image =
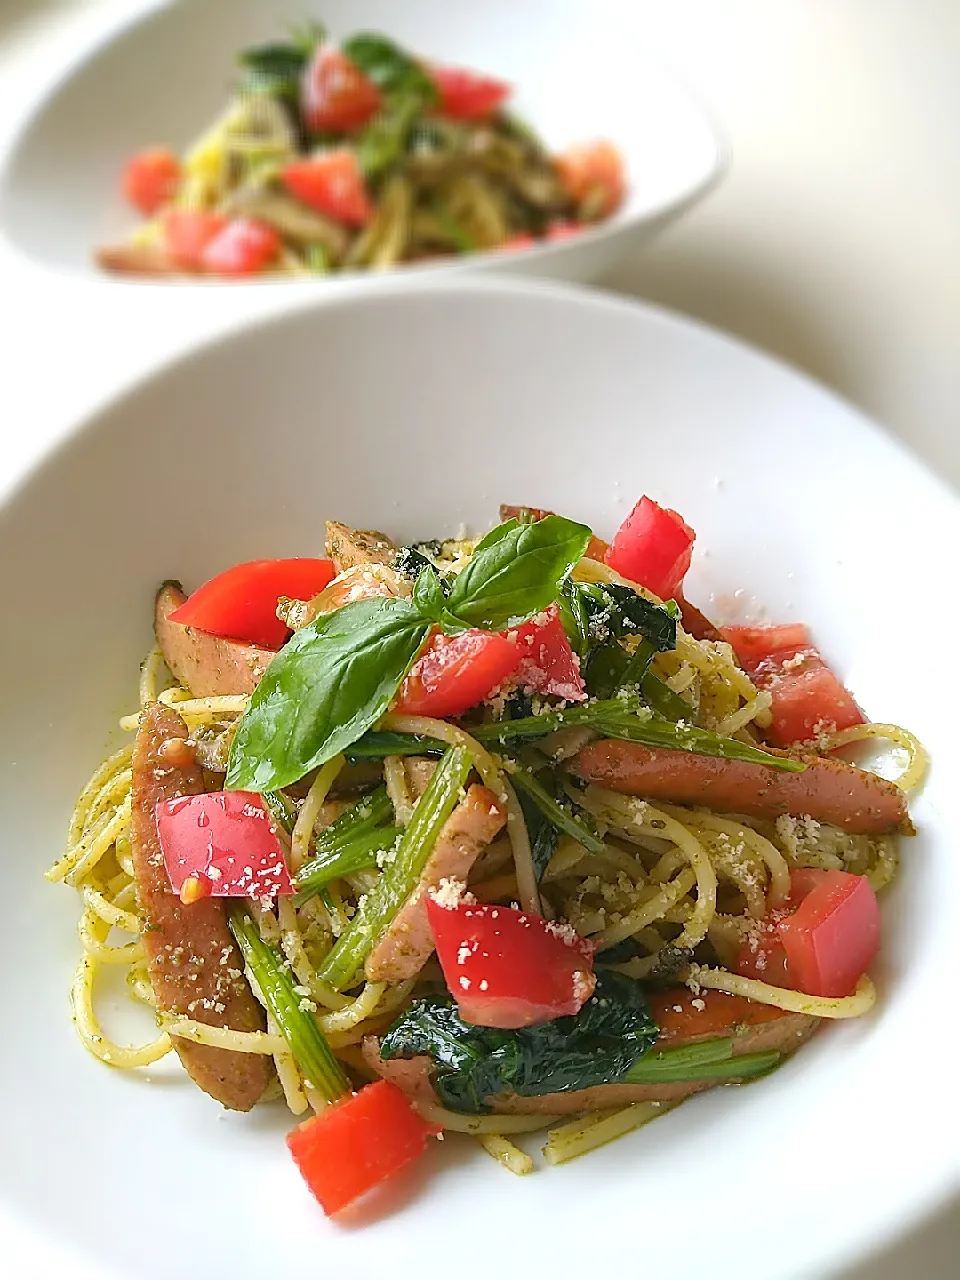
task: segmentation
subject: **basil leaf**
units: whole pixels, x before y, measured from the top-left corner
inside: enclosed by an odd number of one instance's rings
[[[315,49],[325,39],[325,30],[317,24],[311,23],[302,29],[291,32],[291,40],[284,42],[275,42],[247,49],[239,54],[237,60],[244,72],[240,88],[246,92],[260,92],[295,103],[299,101],[301,79],[307,64]]]
[[[226,786],[233,789],[274,790],[295,782],[354,743],[382,715],[426,639],[430,626],[410,600],[380,598],[351,603],[299,630],[267,668],[240,722],[230,750]]]
[[[413,593],[413,602],[423,617],[439,622],[446,602],[445,594],[436,571],[431,565],[420,570],[416,580]]]
[[[591,536],[590,528],[552,514],[533,524],[525,525],[514,519],[498,526],[478,543],[468,564],[457,577],[448,598],[445,624],[501,630],[511,621],[539,612],[556,599],[563,580],[583,554]]]
[[[379,89],[388,94],[400,92],[417,95],[423,105],[432,105],[439,99],[435,83],[416,60],[384,35],[374,32],[360,32],[341,42],[341,50]]]

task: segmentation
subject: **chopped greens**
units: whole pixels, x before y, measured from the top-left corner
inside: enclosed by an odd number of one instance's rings
[[[395,846],[402,835],[402,827],[386,826],[362,833],[334,850],[314,858],[302,868],[296,879],[295,907],[300,907],[329,883],[343,876],[350,875],[358,871],[372,869],[378,865],[378,857]]]
[[[557,830],[570,836],[592,853],[603,853],[605,846],[594,830],[592,821],[588,815],[575,813],[572,803],[563,793],[554,771],[544,769],[537,774],[520,766],[510,769],[509,776],[519,792],[533,804],[545,820]],[[546,786],[541,779],[547,779]]]
[[[639,742],[649,746],[685,751],[715,757],[742,760],[786,772],[801,772],[806,767],[803,762],[784,756],[776,756],[738,740],[726,738],[692,725],[672,722],[654,712],[635,696],[603,700],[592,700],[582,705],[550,711],[524,719],[504,720],[472,727],[471,733],[482,743],[511,743],[535,739],[571,725],[582,725],[593,728],[605,736]]]
[[[301,996],[295,991],[295,982],[285,960],[261,938],[258,928],[244,908],[235,905],[230,911],[228,921],[230,930],[267,1009],[279,1028],[305,1078],[329,1103],[350,1092],[351,1087],[314,1017],[301,1008]]]
[[[731,1037],[722,1037],[648,1054],[633,1065],[625,1074],[624,1081],[640,1084],[650,1084],[748,1078],[768,1073],[780,1063],[781,1053],[774,1051],[759,1052],[737,1056],[733,1054],[734,1042]]]
[[[361,899],[356,914],[320,967],[319,977],[339,990],[351,984],[371,951],[402,904],[413,890],[444,824],[456,805],[471,767],[470,757],[462,747],[450,747],[438,764],[401,837],[392,861],[383,870],[375,888]]]
[[[307,64],[315,49],[325,39],[325,31],[319,24],[311,23],[300,29],[293,30],[288,41],[270,43],[246,49],[239,54],[237,60],[242,69],[241,92],[262,93],[296,104],[299,100],[301,79]]]
[[[385,1060],[428,1054],[433,1060],[433,1085],[443,1105],[460,1112],[475,1114],[489,1110],[490,1099],[505,1094],[532,1096],[583,1089],[594,1085],[620,1082],[657,1040],[658,1031],[641,985],[613,971],[598,975],[596,991],[577,1014],[512,1032],[465,1023],[449,995],[427,995],[413,1002],[382,1037],[379,1051]]]

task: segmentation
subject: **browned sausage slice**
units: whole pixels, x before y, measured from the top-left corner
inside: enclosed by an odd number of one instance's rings
[[[197,697],[249,694],[253,691],[275,654],[273,650],[209,635],[194,628],[170,620],[169,615],[187,600],[179,583],[167,582],[158,591],[155,603],[155,634],[164,660],[176,679]]]
[[[898,830],[906,834],[914,832],[907,813],[905,793],[892,782],[839,760],[812,756],[803,757],[808,768],[798,773],[784,773],[754,763],[708,757],[678,750],[650,748],[641,744],[603,738],[584,747],[567,765],[575,775],[612,790],[647,799],[697,806],[717,811],[772,819],[785,814],[811,817],[855,833],[878,834]]]
[[[328,556],[333,560],[338,575],[351,568],[374,565],[392,566],[396,558],[397,547],[385,534],[375,530],[357,530],[336,521],[326,521],[326,547]]]
[[[187,906],[170,890],[154,819],[156,803],[204,791],[202,771],[185,739],[189,733],[182,719],[172,710],[156,703],[145,711],[138,731],[133,761],[132,852],[138,899],[144,922],[142,941],[159,1012],[240,1031],[263,1031],[266,1019],[243,973],[243,964],[228,927],[222,899],[206,898]],[[173,1037],[173,1044],[187,1072],[199,1087],[230,1109],[248,1111],[262,1095],[272,1073],[271,1060],[263,1055],[238,1052],[197,1044]]]
[[[695,639],[702,641],[720,642],[724,640],[722,633],[711,623],[709,619],[681,595],[675,599],[681,610],[681,622],[684,630]]]
[[[785,1013],[779,1009],[715,992],[704,992],[702,998],[695,998],[687,988],[674,988],[652,997],[653,1014],[662,1031],[655,1048],[675,1048],[706,1039],[730,1036],[733,1040],[733,1057],[764,1051],[777,1051],[788,1057],[813,1034],[821,1020],[807,1015]],[[709,1081],[650,1084],[608,1084],[567,1092],[535,1096],[505,1095],[489,1100],[497,1113],[558,1115],[626,1106],[642,1101],[676,1102],[715,1085]],[[367,1036],[363,1045],[363,1057],[370,1069],[393,1082],[416,1101],[438,1104],[430,1078],[432,1064],[429,1057],[382,1060],[376,1038]]]
[[[505,812],[492,791],[481,785],[472,785],[445,824],[429,857],[416,887],[404,903],[367,959],[365,967],[366,977],[371,981],[399,982],[414,977],[428,960],[434,949],[434,942],[426,911],[426,893],[445,878],[465,881],[478,856],[502,829],[506,820]]]

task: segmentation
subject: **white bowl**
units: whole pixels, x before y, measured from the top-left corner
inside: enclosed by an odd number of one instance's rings
[[[956,501],[919,463],[851,408],[791,371],[709,330],[647,308],[549,286],[466,282],[300,309],[224,337],[161,370],[78,427],[0,506],[0,668],[6,677],[0,739],[0,825],[5,909],[0,939],[4,1048],[0,1061],[0,1250],[5,1258],[59,1259],[60,1274],[216,1280],[315,1273],[410,1280],[444,1267],[462,1277],[595,1274],[640,1274],[761,1280],[820,1275],[887,1240],[960,1183],[960,1116],[953,989],[960,876],[952,818],[960,705],[948,651],[960,625],[952,572],[960,525]],[[830,1026],[769,1080],[696,1098],[647,1129],[569,1165],[515,1181],[475,1147],[448,1140],[400,1184],[392,1213],[358,1229],[325,1221],[286,1154],[282,1110],[226,1115],[168,1061],[143,1075],[111,1071],[86,1055],[70,1026],[66,994],[78,953],[75,896],[40,875],[59,850],[75,792],[114,739],[116,719],[135,699],[137,662],[149,646],[152,591],[163,577],[194,584],[236,560],[317,552],[327,516],[413,538],[493,520],[500,500],[548,505],[610,533],[640,491],[677,506],[700,534],[689,594],[706,608],[741,588],[744,614],[764,601],[772,619],[805,619],[843,678],[875,717],[912,726],[933,751],[934,772],[914,811],[920,834],[903,844],[903,874],[885,898],[879,1008],[867,1019]],[[104,999],[105,1018],[121,1018],[123,1000]]]
[[[554,149],[596,137],[611,138],[625,155],[630,185],[629,196],[614,217],[577,238],[522,253],[476,255],[405,269],[432,276],[458,270],[507,270],[574,280],[594,278],[703,193],[720,169],[719,143],[710,122],[686,90],[645,53],[643,25],[627,13],[563,0],[496,0],[456,6],[437,0],[327,0],[181,0],[140,16],[80,63],[53,88],[13,145],[0,180],[0,231],[23,253],[49,267],[93,273],[92,247],[121,238],[136,222],[117,192],[120,167],[130,154],[151,144],[183,148],[222,112],[240,48],[280,37],[288,26],[313,10],[337,36],[361,29],[381,29],[426,56],[485,69],[514,83],[516,106]],[[375,288],[377,275],[358,273],[350,279]],[[322,290],[329,281],[300,282]]]

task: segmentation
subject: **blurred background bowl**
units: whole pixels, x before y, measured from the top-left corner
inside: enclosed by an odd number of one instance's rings
[[[503,270],[573,280],[593,279],[702,195],[721,170],[721,147],[711,122],[684,87],[644,52],[642,23],[632,23],[628,11],[561,0],[489,0],[482,4],[452,4],[437,0],[298,0],[179,0],[137,18],[72,68],[42,102],[13,145],[0,178],[0,230],[21,253],[49,267],[93,274],[93,247],[118,239],[135,226],[135,216],[121,201],[117,178],[129,155],[153,144],[182,150],[222,112],[236,73],[235,55],[245,47],[281,38],[288,27],[313,16],[337,38],[361,29],[379,29],[425,57],[484,70],[515,85],[515,109],[539,131],[551,150],[596,138],[610,138],[624,155],[629,185],[627,197],[614,216],[574,239],[519,253],[488,253],[402,269],[431,277],[457,270]],[[377,275],[356,273],[350,282],[375,287]],[[329,280],[300,282],[327,289]]]

